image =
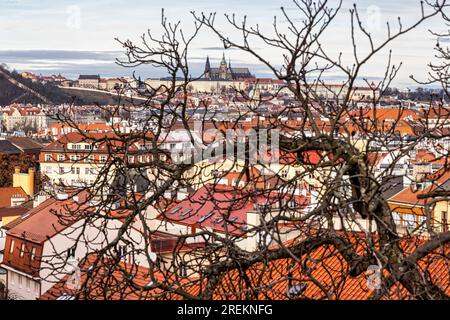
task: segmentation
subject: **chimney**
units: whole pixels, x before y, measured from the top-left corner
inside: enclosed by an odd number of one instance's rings
[[[257,249],[259,241],[259,234],[254,232],[252,233],[247,233],[247,238],[243,241],[245,241],[245,249],[248,251],[254,251]],[[253,211],[247,212],[246,226],[249,228],[255,227],[260,225],[261,223],[260,215],[256,209],[255,211]]]
[[[28,173],[21,173],[21,171],[20,167],[16,167],[13,176],[13,187],[21,187],[29,197],[34,195],[35,171],[33,168],[29,168]]]
[[[49,195],[43,192],[40,192],[35,198],[33,204],[33,208],[35,208],[39,206],[48,199],[49,199]]]
[[[35,189],[35,171],[33,168],[29,168],[28,173],[28,180],[27,178],[28,185],[29,195],[32,196],[34,195]]]
[[[61,192],[61,191],[57,193],[56,196],[57,200],[61,201],[66,200],[69,198],[68,194],[64,192]]]

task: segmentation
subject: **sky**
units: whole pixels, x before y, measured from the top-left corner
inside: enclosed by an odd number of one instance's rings
[[[100,74],[106,77],[131,75],[134,70],[144,78],[165,76],[164,71],[145,66],[135,70],[115,65],[115,58],[122,56],[123,48],[115,39],[139,41],[139,37],[149,29],[155,34],[160,34],[161,11],[163,7],[168,19],[174,21],[180,20],[187,33],[192,29],[193,22],[191,11],[198,13],[217,12],[217,23],[222,31],[239,40],[240,35],[225,23],[223,13],[235,13],[239,19],[247,15],[249,23],[261,25],[261,29],[270,33],[274,14],[283,27],[284,22],[280,9],[282,5],[296,23],[300,23],[301,16],[291,0],[220,0],[192,0],[188,1],[174,0],[157,1],[153,0],[38,0],[0,0],[0,61],[19,71],[29,71],[46,75],[60,73],[70,78],[76,78],[78,74]],[[373,81],[379,80],[384,74],[388,50],[393,49],[393,63],[404,63],[394,84],[398,88],[417,86],[410,78],[410,74],[424,80],[428,71],[427,64],[434,60],[434,47],[437,39],[427,30],[442,31],[447,27],[441,18],[436,17],[424,23],[413,32],[398,39],[374,58],[370,65],[362,70],[362,76]],[[387,34],[386,21],[390,22],[394,31],[397,25],[397,17],[400,16],[405,27],[414,22],[421,14],[419,0],[358,0],[357,5],[363,22],[379,44]],[[331,56],[338,57],[342,51],[343,62],[351,66],[353,62],[350,32],[350,10],[354,1],[343,0],[342,8],[323,37],[322,43]],[[213,65],[218,64],[224,51],[223,45],[210,31],[202,30],[192,45],[189,57],[192,73],[202,73],[206,56],[210,57]],[[235,67],[248,66],[253,73],[260,77],[271,77],[270,72],[252,57],[236,50],[227,50],[225,53]],[[255,40],[253,44],[264,57],[276,65],[281,63],[282,53]],[[342,76],[334,71],[324,75],[329,82],[340,82]],[[361,49],[367,46],[364,38],[357,36]],[[338,1],[330,0],[330,7],[335,6]]]

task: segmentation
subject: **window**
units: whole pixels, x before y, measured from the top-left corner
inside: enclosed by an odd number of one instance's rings
[[[120,258],[126,260],[127,252],[127,247],[124,245],[120,245],[118,248],[118,253]]]
[[[39,286],[38,282],[34,282],[34,290],[37,295],[39,292]]]
[[[10,254],[12,254],[14,251],[15,242],[13,239],[11,242],[10,250]]]
[[[22,288],[23,284],[23,277],[20,275],[18,275],[18,284],[19,288]]]
[[[419,225],[421,230],[426,230],[427,226],[426,227],[426,222],[427,218],[424,216],[419,216],[418,219],[418,225]]]
[[[59,156],[58,154],[58,161],[62,162],[63,161],[65,160],[65,156],[60,154]]]
[[[14,285],[15,285],[16,279],[16,273],[12,272],[11,275],[11,284]]]
[[[128,156],[128,162],[130,163],[134,163],[134,157],[132,156]]]
[[[416,220],[414,215],[412,214],[404,214],[403,217],[403,225],[408,228],[412,228],[416,227]]]
[[[400,215],[396,212],[393,213],[393,218],[394,222],[396,225],[400,225],[401,221],[401,219]]]
[[[224,221],[224,218],[219,218],[213,221],[214,224],[218,224]]]
[[[174,209],[169,213],[172,215],[176,213],[181,210],[181,207],[178,207]]]
[[[28,277],[26,280],[26,284],[27,292],[30,292],[31,290],[31,281]]]
[[[187,215],[193,211],[193,209],[187,209],[187,210],[183,212],[180,216],[181,217],[183,217]]]
[[[65,172],[63,167],[59,167],[59,174],[64,174]]]
[[[441,216],[442,220],[441,222],[442,224],[442,232],[447,232],[449,228],[448,213],[447,211],[442,211],[442,218]]]
[[[36,256],[36,247],[32,247],[31,254],[31,260],[34,260]]]
[[[211,217],[214,213],[215,212],[209,212],[207,215],[199,219],[198,222],[201,223],[205,221]]]
[[[107,160],[107,156],[100,156],[100,162],[102,163],[106,163]]]
[[[290,203],[288,204],[290,208],[296,208],[297,206],[297,202],[296,200],[292,200],[288,202]]]
[[[51,154],[46,154],[45,157],[45,161],[48,162],[52,161],[53,158]]]
[[[72,167],[71,169],[71,173],[74,174],[79,175],[80,173],[80,168],[78,167]]]
[[[180,266],[180,276],[183,277],[187,277],[188,269],[186,263],[182,263]]]
[[[21,257],[23,257],[26,249],[25,244],[26,243],[22,243],[21,247],[20,256]]]
[[[52,167],[48,166],[45,168],[45,173],[48,174],[52,174]]]
[[[71,248],[67,250],[67,255],[70,259],[70,257],[74,258],[75,256],[75,252],[76,252],[75,248]]]

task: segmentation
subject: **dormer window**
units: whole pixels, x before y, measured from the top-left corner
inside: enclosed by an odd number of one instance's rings
[[[118,248],[118,254],[121,259],[126,260],[127,254],[128,254],[127,249],[128,248],[124,245],[120,245]]]
[[[69,248],[67,251],[67,257],[70,258],[74,258],[75,256],[75,248]]]

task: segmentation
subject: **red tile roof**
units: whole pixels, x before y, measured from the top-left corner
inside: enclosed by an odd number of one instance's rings
[[[22,215],[29,211],[29,208],[18,206],[20,207],[1,208],[0,211],[0,222],[3,218],[10,217],[20,216]]]
[[[44,202],[37,207],[32,209],[26,214],[5,226],[7,230],[6,234],[12,236],[32,242],[40,244],[51,238],[65,229],[77,220],[67,210],[75,210],[79,208],[79,205],[70,200],[60,201],[52,198]]]
[[[228,232],[233,233],[242,233],[247,223],[247,214],[250,212],[255,212],[255,203],[262,204],[266,204],[270,199],[270,206],[275,203],[284,199],[295,200],[299,206],[308,205],[308,198],[301,196],[293,196],[280,194],[276,192],[258,191],[253,195],[245,190],[223,185],[207,185],[200,189],[187,199],[173,206],[161,215],[159,218],[186,225],[197,226],[204,228],[211,228],[216,231],[224,232],[226,227]]]
[[[450,172],[446,172],[442,170],[434,174],[435,175],[430,175],[430,178],[434,177],[432,186],[428,187],[423,190],[417,190],[412,187],[414,186],[407,187],[400,192],[389,199],[389,202],[395,202],[407,204],[414,205],[424,206],[427,200],[425,199],[418,199],[418,196],[428,194],[434,191],[449,180],[450,180]]]
[[[290,286],[303,285],[305,290],[297,298],[302,299],[325,300],[367,300],[374,291],[368,288],[367,276],[363,274],[351,278],[348,264],[332,246],[323,246],[313,251],[309,256],[299,257],[300,264],[290,259],[282,259],[264,263],[257,263],[245,271],[245,278],[241,271],[235,269],[225,273],[215,290],[213,296],[214,300],[234,300],[238,299],[263,300],[285,300],[289,299],[287,292]],[[135,299],[181,299],[180,295],[159,289],[147,291],[139,291],[133,288],[124,281],[124,273],[114,267],[113,276],[114,282],[106,283],[101,281],[104,273],[99,273],[91,281],[89,299],[104,299],[105,295],[109,299]],[[418,262],[421,271],[430,275],[431,281],[450,296],[450,275],[446,255],[450,254],[450,245],[438,249]],[[151,281],[148,269],[138,266],[126,265],[125,271],[133,275],[132,282],[144,286]],[[53,300],[65,294],[74,294],[66,285],[67,277],[47,291],[40,299],[45,300]],[[408,300],[413,298],[409,292],[396,282],[385,299]],[[176,286],[194,296],[199,294],[199,280],[195,278],[189,279],[181,278],[181,284]],[[402,244],[407,252],[411,252],[425,241],[421,239],[403,240]],[[174,279],[170,276],[155,272],[154,278],[159,284],[174,285]],[[86,299],[86,295],[82,293],[79,299]],[[87,279],[84,273],[82,279]],[[118,290],[123,291],[121,295]]]

